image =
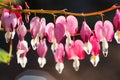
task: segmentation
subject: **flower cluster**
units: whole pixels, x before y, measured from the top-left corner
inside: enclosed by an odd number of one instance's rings
[[[57,17],[54,23],[52,22],[46,23],[46,19],[43,17],[41,17],[41,18],[37,16],[33,17],[30,21],[30,32],[32,37],[31,42],[32,49],[37,51],[38,56],[38,62],[41,68],[43,68],[47,61],[45,57],[47,53],[48,48],[46,42],[47,39],[48,41],[48,42],[52,44],[51,47],[52,52],[54,56],[54,59],[56,63],[55,67],[58,72],[61,74],[64,68],[64,58],[66,53],[66,55],[68,60],[73,60],[73,68],[77,71],[79,70],[80,62],[80,61],[85,59],[85,55],[87,54],[91,56],[90,58],[90,62],[92,63],[94,67],[96,67],[100,59],[99,57],[100,53],[100,43],[102,43],[102,52],[105,57],[107,57],[108,53],[108,49],[109,47],[108,42],[111,42],[113,38],[113,36],[119,45],[120,43],[120,10],[117,9],[113,21],[116,31],[114,35],[114,28],[112,22],[111,22],[108,20],[103,21],[100,20],[95,23],[94,30],[92,30],[86,22],[85,19],[82,23],[82,25],[80,31],[78,31],[78,21],[76,17],[72,15],[65,16],[61,16]],[[17,54],[17,63],[20,63],[23,68],[25,67],[27,62],[27,58],[26,56],[30,48],[28,48],[28,44],[25,40],[24,38],[27,32],[27,30],[22,19],[21,13],[8,10],[9,9],[3,9],[1,18],[2,24],[3,27],[6,32],[5,35],[6,42],[9,42],[9,39],[13,39],[15,34],[15,30],[16,30],[19,40],[18,42],[16,56]],[[72,40],[71,36],[75,36],[76,34],[80,34],[82,40],[78,39],[76,40],[74,39]],[[11,7],[22,10],[22,7],[19,5]],[[61,40],[65,40],[66,41],[64,45]],[[29,22],[28,14],[27,16],[27,22]]]

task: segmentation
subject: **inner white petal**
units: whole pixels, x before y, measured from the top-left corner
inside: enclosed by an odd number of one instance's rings
[[[31,40],[31,43],[33,50],[36,50],[38,46],[39,42],[39,37],[35,37],[37,38]]]
[[[64,68],[64,64],[61,62],[57,62],[55,66],[56,70],[60,73],[58,74],[61,74]]]
[[[73,67],[75,70],[76,71],[80,70],[79,69],[80,63],[79,59],[74,59],[73,63]]]
[[[66,32],[66,38],[67,36],[66,40],[66,44],[70,45],[71,43],[71,37],[69,32]]]
[[[54,37],[53,44],[51,45],[51,49],[53,53],[54,53],[58,45],[55,38]]]
[[[92,49],[92,45],[89,41],[84,44],[84,48],[83,48],[88,55],[89,55]]]
[[[120,44],[120,31],[116,31],[114,35],[114,37],[117,43]]]
[[[109,48],[107,40],[104,38],[103,37],[102,44],[102,50],[104,57],[107,57],[108,53],[108,46]]]
[[[45,57],[41,58],[40,56],[38,59],[38,61],[39,65],[42,69],[46,63],[46,61]]]
[[[15,31],[14,29],[12,33],[11,31],[11,39],[13,39],[15,35]]]
[[[5,34],[6,43],[8,43],[12,35],[13,34],[9,31],[8,30]]]
[[[25,68],[27,61],[27,57],[25,55],[23,58],[22,56],[19,60],[19,62],[22,68]]]
[[[96,55],[92,55],[90,58],[90,61],[94,67],[96,67],[100,59],[99,60],[99,55],[95,56]]]

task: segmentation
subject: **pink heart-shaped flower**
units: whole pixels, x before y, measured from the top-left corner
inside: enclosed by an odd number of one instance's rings
[[[54,35],[56,39],[57,43],[58,43],[63,39],[65,32],[64,25],[60,23],[57,23],[55,26],[54,31]]]

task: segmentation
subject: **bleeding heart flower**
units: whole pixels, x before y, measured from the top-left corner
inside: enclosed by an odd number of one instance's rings
[[[41,40],[37,48],[37,52],[39,56],[38,61],[39,64],[42,69],[46,63],[45,54],[46,56],[47,50],[48,49],[46,43],[46,39],[42,39],[44,40]]]
[[[54,54],[54,58],[56,62],[56,67],[55,67],[57,71],[61,74],[64,68],[64,62],[63,64],[64,60],[65,52],[64,51],[64,47],[62,43],[58,44],[56,49],[54,53],[52,54]]]
[[[107,20],[103,22],[101,21],[97,21],[95,25],[95,33],[98,39],[98,40],[102,42],[102,48],[103,54],[106,58],[108,54],[108,45],[107,41],[111,42],[114,34],[113,26],[111,22]]]
[[[77,18],[71,15],[69,15],[69,17],[68,15],[66,19],[64,16],[59,16],[56,20],[56,24],[59,23],[63,24],[65,29],[65,34],[67,37],[67,39],[66,39],[69,44],[71,43],[71,37],[69,36],[73,36],[77,33],[78,29],[78,23]]]
[[[54,35],[57,42],[57,43],[61,43],[60,42],[63,38],[65,33],[65,29],[63,24],[59,23],[58,22],[55,26],[54,31]]]
[[[84,42],[84,49],[88,55],[89,53],[90,55],[91,49],[92,51],[92,46],[90,42],[89,41],[90,37],[92,32],[90,28],[87,24],[86,21],[83,21],[82,26],[80,32],[81,37]]]
[[[32,38],[31,43],[33,50],[37,50],[36,49],[39,43],[39,37],[40,23],[40,18],[39,17],[35,17],[31,19],[33,20],[30,21],[30,32],[32,36],[33,40]]]
[[[53,23],[48,23],[46,28],[46,32],[45,30],[47,37],[48,41],[52,43],[52,46],[51,47],[53,54],[54,52],[55,51],[57,47],[57,43],[61,43],[59,42],[63,39],[65,32],[64,25],[60,23],[55,24],[55,27]]]
[[[21,24],[22,24],[22,13],[21,12],[17,12],[11,11],[11,12],[15,13],[18,19],[18,25]],[[14,8],[18,10],[22,10],[22,6],[20,5],[13,6],[12,4],[11,8]]]
[[[54,39],[53,40],[54,36],[54,24],[52,23],[48,23],[45,30],[47,30],[45,32],[48,40],[51,44],[52,43]]]
[[[100,47],[99,41],[98,41],[96,36],[95,33],[92,37],[91,35],[90,42],[92,45],[91,55],[92,55],[90,59],[90,62],[94,65],[92,66],[96,67],[99,61]]]
[[[116,13],[113,20],[114,26],[115,24],[116,31],[114,36],[118,44],[120,44],[120,9],[119,11],[117,8]]]
[[[16,52],[17,56],[17,63],[20,63],[23,69],[24,68],[25,68],[27,61],[27,57],[26,56],[28,51],[29,51],[28,47],[28,43],[24,40],[23,41],[19,41],[17,47],[17,54]]]
[[[85,58],[85,53],[83,48],[84,46],[82,41],[80,40],[75,40],[77,41],[73,41],[72,40],[71,45],[67,44],[66,42],[65,47],[65,48],[68,60],[69,59],[70,60],[74,60],[73,65],[73,66],[77,72],[79,70],[79,66],[80,64],[79,59],[82,60]]]
[[[20,41],[24,40],[24,38],[27,32],[26,28],[23,22],[21,25],[18,25],[17,32],[18,36]]]
[[[18,21],[17,17],[15,13],[11,12],[7,9],[3,9],[1,19],[4,30],[7,31],[5,35],[6,40],[7,44],[10,38],[13,39],[15,34],[15,27],[17,26],[18,22]]]

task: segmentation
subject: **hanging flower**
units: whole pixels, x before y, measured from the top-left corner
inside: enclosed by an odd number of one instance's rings
[[[91,30],[87,24],[86,21],[83,21],[82,26],[80,32],[81,37],[84,42],[84,49],[88,55],[89,53],[90,55],[91,49],[92,51],[92,46],[90,42],[89,41],[92,31]]]
[[[85,53],[83,48],[84,46],[83,42],[80,40],[75,40],[77,41],[73,41],[72,40],[71,45],[67,44],[66,42],[65,47],[65,48],[68,60],[74,60],[73,65],[74,68],[77,72],[79,70],[79,66],[80,64],[79,59],[82,60],[85,58]]]
[[[41,18],[41,20],[39,17],[35,17],[31,19],[33,20],[30,21],[30,32],[32,36],[33,40],[32,38],[31,43],[33,50],[37,50],[36,49],[38,46],[39,42],[39,38],[42,39],[44,37],[45,33],[46,22],[45,18]]]
[[[96,35],[94,33],[92,37],[91,35],[90,42],[92,45],[92,49],[90,54],[92,55],[90,59],[90,62],[94,65],[92,66],[96,67],[99,61],[100,47],[99,41],[97,39]]]
[[[114,34],[113,26],[111,22],[107,20],[103,21],[105,22],[99,21],[97,21],[95,25],[95,33],[97,37],[98,40],[102,42],[102,51],[104,56],[107,57],[108,53],[108,49],[109,45],[108,47],[108,42],[111,42]]]
[[[17,31],[18,36],[20,41],[24,40],[24,38],[27,32],[26,28],[23,22],[22,24],[18,26]]]
[[[40,18],[39,17],[35,17],[31,19],[33,20],[30,21],[30,32],[32,36],[31,44],[33,49],[33,50],[37,50],[36,49],[39,43],[39,35],[38,35],[40,27]]]
[[[27,61],[27,57],[26,56],[28,51],[29,51],[28,47],[28,43],[24,40],[23,41],[19,41],[17,45],[17,54],[16,52],[17,56],[17,63],[20,63],[23,69],[24,68],[25,68]]]
[[[51,50],[52,48],[53,54],[56,49],[57,45],[57,43],[61,43],[60,42],[64,37],[65,32],[64,25],[60,23],[55,24],[55,25],[52,23],[48,23],[46,27],[46,32],[47,38],[50,43],[52,43]]]
[[[116,31],[114,35],[114,37],[118,44],[120,44],[120,9],[119,11],[117,8],[116,13],[113,20],[114,25],[116,29]]]
[[[77,18],[71,15],[69,15],[69,17],[68,15],[66,19],[64,16],[60,16],[56,19],[56,23],[60,23],[64,25],[65,29],[65,34],[67,38],[66,41],[67,39],[66,43],[67,41],[70,45],[71,41],[71,37],[69,36],[73,36],[77,33],[78,29],[78,23]]]
[[[64,62],[63,64],[64,60],[65,52],[64,51],[64,47],[62,43],[58,44],[56,49],[54,53],[52,54],[54,54],[54,58],[56,63],[56,66],[55,67],[57,71],[61,74],[64,68]]]
[[[16,14],[18,21],[18,25],[21,24],[22,24],[22,13],[20,12],[18,12],[10,11]],[[14,8],[18,10],[22,10],[22,6],[20,5],[15,5],[13,6],[12,4],[11,8]]]
[[[38,61],[39,64],[42,69],[46,63],[46,59],[45,58],[47,51],[48,47],[47,49],[46,40],[47,39],[42,39],[44,40],[40,40],[40,42],[37,48],[37,52],[39,56]]]
[[[9,41],[9,39],[13,39],[15,34],[15,29],[17,25],[18,21],[16,14],[12,12],[7,9],[3,9],[1,18],[2,24],[3,27],[6,32],[5,35],[6,43],[10,42]]]

